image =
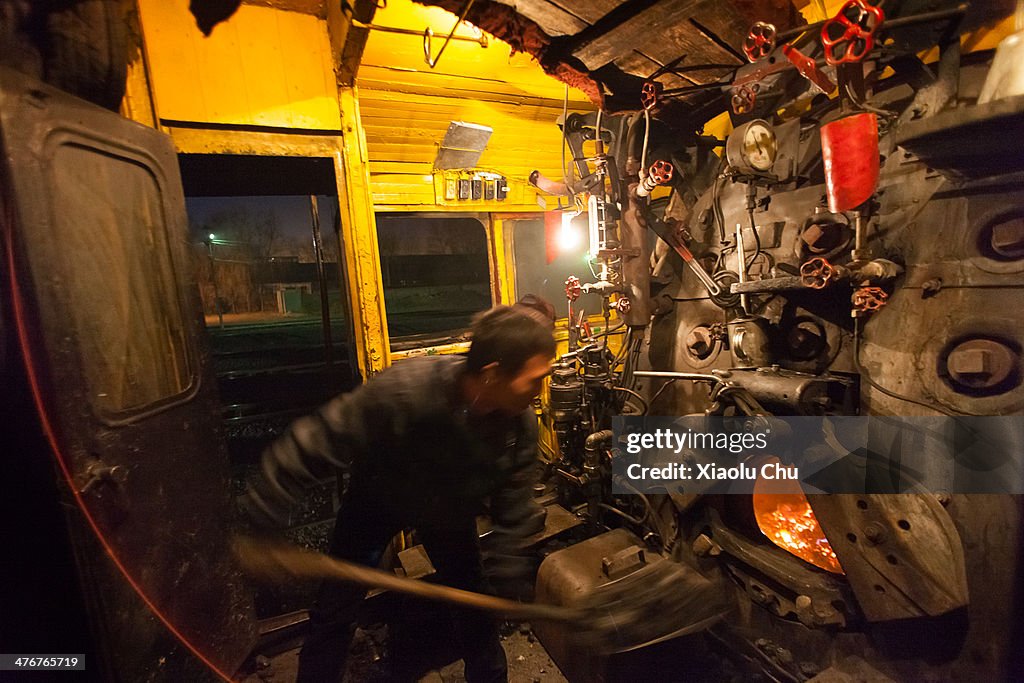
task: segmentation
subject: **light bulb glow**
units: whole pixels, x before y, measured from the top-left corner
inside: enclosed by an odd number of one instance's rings
[[[572,225],[572,220],[578,215],[570,212],[565,212],[562,216],[561,226],[557,236],[557,244],[560,251],[565,252],[569,252],[574,250],[581,245],[582,238],[580,231],[577,227]]]

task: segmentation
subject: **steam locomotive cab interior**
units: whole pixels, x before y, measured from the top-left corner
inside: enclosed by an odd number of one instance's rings
[[[0,71],[0,135],[4,165],[0,356],[10,467],[1,498],[14,560],[4,566],[4,651],[85,651],[95,680],[240,680],[281,669],[277,658],[301,641],[313,590],[309,585],[252,586],[228,551],[241,521],[236,501],[259,472],[259,453],[290,421],[407,357],[466,352],[468,325],[478,312],[537,293],[555,304],[558,356],[535,409],[540,429],[535,498],[545,509],[544,526],[530,541],[535,601],[573,608],[609,584],[632,585],[650,611],[632,617],[643,627],[615,654],[584,651],[556,624],[537,621],[530,631],[565,681],[829,681],[1012,681],[1024,677],[1024,592],[1017,577],[1024,558],[1021,462],[997,448],[968,463],[979,479],[948,490],[909,487],[857,459],[863,492],[788,480],[781,451],[742,461],[720,477],[752,480],[748,489],[678,486],[681,474],[641,485],[623,466],[630,425],[732,424],[777,431],[768,444],[792,443],[790,419],[815,420],[828,435],[800,456],[817,464],[855,455],[837,434],[847,418],[938,420],[938,426],[1002,417],[1010,440],[1023,435],[1024,138],[1024,8],[996,2],[639,2],[436,0],[424,3],[250,2],[84,2],[33,8],[13,0],[0,3],[11,22],[3,44],[23,47]],[[39,46],[75,44],[75,19],[121,33],[126,70],[87,74]],[[344,481],[316,481],[284,534],[296,545],[324,551]],[[431,564],[411,531],[397,536],[382,563],[389,571],[429,580]],[[716,478],[711,448],[678,446],[677,461]],[[942,454],[915,446],[922,479],[944,473]],[[384,612],[396,610],[385,593],[366,599]],[[1009,473],[998,486],[977,483],[996,471]],[[380,654],[370,638],[366,681]]]

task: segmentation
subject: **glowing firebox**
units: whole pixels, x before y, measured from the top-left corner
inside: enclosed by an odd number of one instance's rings
[[[843,570],[832,547],[823,533],[806,497],[802,492],[778,493],[755,493],[753,500],[754,513],[760,530],[777,545],[809,563],[833,573],[844,574]]]

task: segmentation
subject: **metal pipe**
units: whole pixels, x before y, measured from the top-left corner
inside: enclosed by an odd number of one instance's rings
[[[586,438],[584,447],[586,452],[589,457],[598,452],[600,444],[609,442],[613,438],[614,434],[612,430],[602,430],[591,434]]]
[[[882,30],[894,29],[926,22],[953,18],[959,15],[965,14],[969,6],[969,3],[962,3],[954,7],[937,11],[918,14],[891,20],[884,22],[882,26]]]
[[[445,40],[436,56],[431,56],[431,40],[433,36],[433,30],[428,26],[423,33],[423,40],[424,58],[426,63],[431,69],[435,68],[438,62],[450,41],[452,40],[458,27],[465,19],[475,0],[468,0],[468,1],[458,19]]]
[[[643,520],[631,516],[619,509],[605,503],[600,503],[598,507],[601,509],[614,513],[632,524],[639,526],[643,526]]]
[[[710,374],[662,371],[638,371],[632,373],[637,377],[645,377],[675,379],[683,380],[719,382],[720,378],[715,375]]]
[[[413,35],[419,37],[423,37],[423,31],[396,27],[384,26],[373,24],[367,24],[353,19],[352,27],[369,30],[406,35]],[[486,33],[481,32],[481,36],[477,38],[466,36],[452,35],[450,40],[476,43],[483,47],[487,47],[489,43]]]
[[[717,81],[719,82],[708,83],[663,90],[661,93],[661,97],[687,94],[708,90],[720,89],[731,85],[731,81],[727,82]]]
[[[769,293],[773,292],[810,289],[803,282],[801,277],[797,276],[786,276],[784,277],[772,278],[741,283],[733,283],[730,288],[730,292],[734,294],[757,293]]]
[[[926,22],[952,18],[966,13],[969,3],[962,3],[952,8],[923,13],[886,21],[881,25],[881,30],[889,30]],[[776,40],[780,44],[802,33],[818,30],[829,20],[824,20],[801,26],[778,33]]]
[[[738,269],[739,285],[745,283],[747,279],[744,243],[742,235],[742,225],[737,222],[736,229],[736,250],[738,261]],[[747,294],[741,292],[740,297],[740,304],[744,314],[749,314],[749,298]]]

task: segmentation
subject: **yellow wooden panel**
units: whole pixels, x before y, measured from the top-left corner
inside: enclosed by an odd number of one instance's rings
[[[420,162],[382,161],[372,164],[376,173],[385,174],[400,174],[420,176],[428,175],[432,172],[431,164]]]
[[[494,172],[507,177],[510,191],[506,202],[444,201],[442,191],[435,193],[437,209],[495,211],[538,210],[536,193],[525,181],[535,168],[548,176],[561,177],[561,135],[556,123],[562,112],[565,85],[547,75],[529,55],[512,53],[509,46],[491,37],[486,48],[471,42],[451,42],[434,70],[425,65],[421,36],[372,31],[368,41],[359,74],[361,118],[365,129],[375,203],[392,207],[424,201],[422,176],[430,173],[439,146],[451,121],[462,121],[490,126],[494,131],[475,169]],[[411,29],[420,33],[428,26],[435,30],[434,54],[457,17],[438,8],[418,6],[410,0],[391,0],[375,14],[374,25]],[[581,91],[569,89],[569,112],[593,110]],[[461,26],[456,35],[471,35],[471,29]]]
[[[203,37],[188,10],[188,0],[138,0],[141,21],[147,44],[153,83],[162,118],[172,120],[330,130],[341,129],[337,90],[334,86],[326,24],[315,16],[244,4],[228,21],[218,25],[209,38]]]
[[[359,96],[356,88],[342,88],[338,92],[342,105],[340,109],[344,117],[343,151],[339,156],[336,170],[338,174],[339,208],[342,212],[341,225],[346,263],[346,270],[358,361],[365,379],[390,365],[390,348],[384,302],[376,224],[365,142],[363,138],[358,103]]]
[[[450,121],[461,120],[492,126],[494,131],[478,166],[511,175],[515,174],[524,179],[535,168],[548,175],[561,176],[561,137],[555,122],[562,110],[556,106],[516,106],[505,103],[472,101],[448,96],[407,95],[363,89],[361,93],[362,114],[372,164],[400,160],[431,164]],[[379,169],[372,165],[373,172]]]

